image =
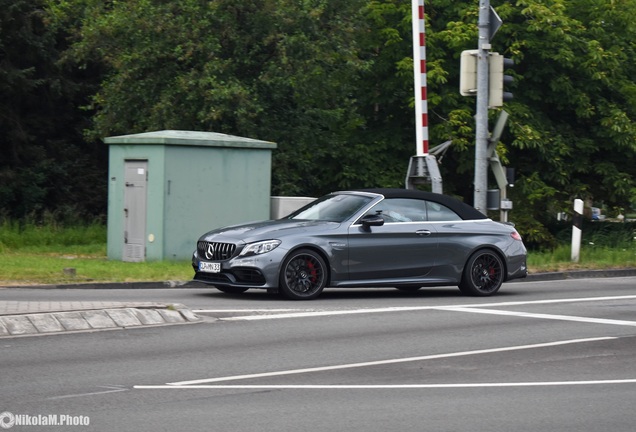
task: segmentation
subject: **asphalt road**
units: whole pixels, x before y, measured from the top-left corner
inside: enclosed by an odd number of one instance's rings
[[[8,430],[177,431],[518,431],[634,431],[636,419],[636,277],[508,283],[497,296],[483,299],[460,296],[457,289],[426,289],[410,295],[393,290],[328,290],[316,301],[294,302],[256,291],[233,297],[209,289],[61,290],[20,288],[0,290],[1,300],[99,301],[150,301],[182,303],[207,319],[200,324],[4,339],[0,341],[0,427],[11,419],[41,421],[41,416],[84,424],[73,426],[14,426]]]

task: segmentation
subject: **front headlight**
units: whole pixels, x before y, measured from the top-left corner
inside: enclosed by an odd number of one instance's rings
[[[248,244],[245,246],[239,255],[241,257],[263,254],[271,251],[277,247],[281,244],[281,240],[267,240]]]

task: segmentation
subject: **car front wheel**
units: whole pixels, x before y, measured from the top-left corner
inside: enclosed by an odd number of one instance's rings
[[[494,251],[488,250],[482,250],[474,253],[467,261],[459,287],[462,293],[473,296],[489,296],[495,294],[502,285],[504,277],[504,268],[502,260]]]
[[[285,260],[281,268],[280,281],[280,289],[283,295],[290,299],[299,300],[309,300],[318,297],[326,285],[327,281],[327,268],[325,262],[321,256],[317,253],[308,249],[302,249],[292,252]]]

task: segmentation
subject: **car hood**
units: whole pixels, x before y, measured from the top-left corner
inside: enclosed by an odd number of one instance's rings
[[[250,243],[256,241],[270,239],[281,239],[287,236],[299,234],[305,232],[309,232],[313,233],[321,231],[332,230],[340,226],[339,222],[300,220],[281,219],[279,220],[270,220],[229,226],[213,230],[200,237],[200,241],[222,242],[241,243],[241,242]]]

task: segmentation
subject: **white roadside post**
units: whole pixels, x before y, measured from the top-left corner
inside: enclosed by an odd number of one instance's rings
[[[574,204],[573,228],[572,235],[572,245],[571,260],[574,262],[579,262],[580,256],[580,252],[582,229],[583,215],[584,205],[582,199],[575,199]]]
[[[426,46],[425,19],[425,9],[424,0],[412,0],[412,26],[413,48],[414,82],[415,113],[416,115],[416,156],[427,156],[429,152],[428,120],[427,89]]]
[[[406,179],[406,189],[416,189],[416,185],[430,181],[432,192],[443,194],[442,180],[438,164],[435,156],[429,153],[428,115],[427,94],[425,12],[424,0],[412,0],[413,63],[414,69],[414,88],[416,135],[416,154],[410,158]]]

